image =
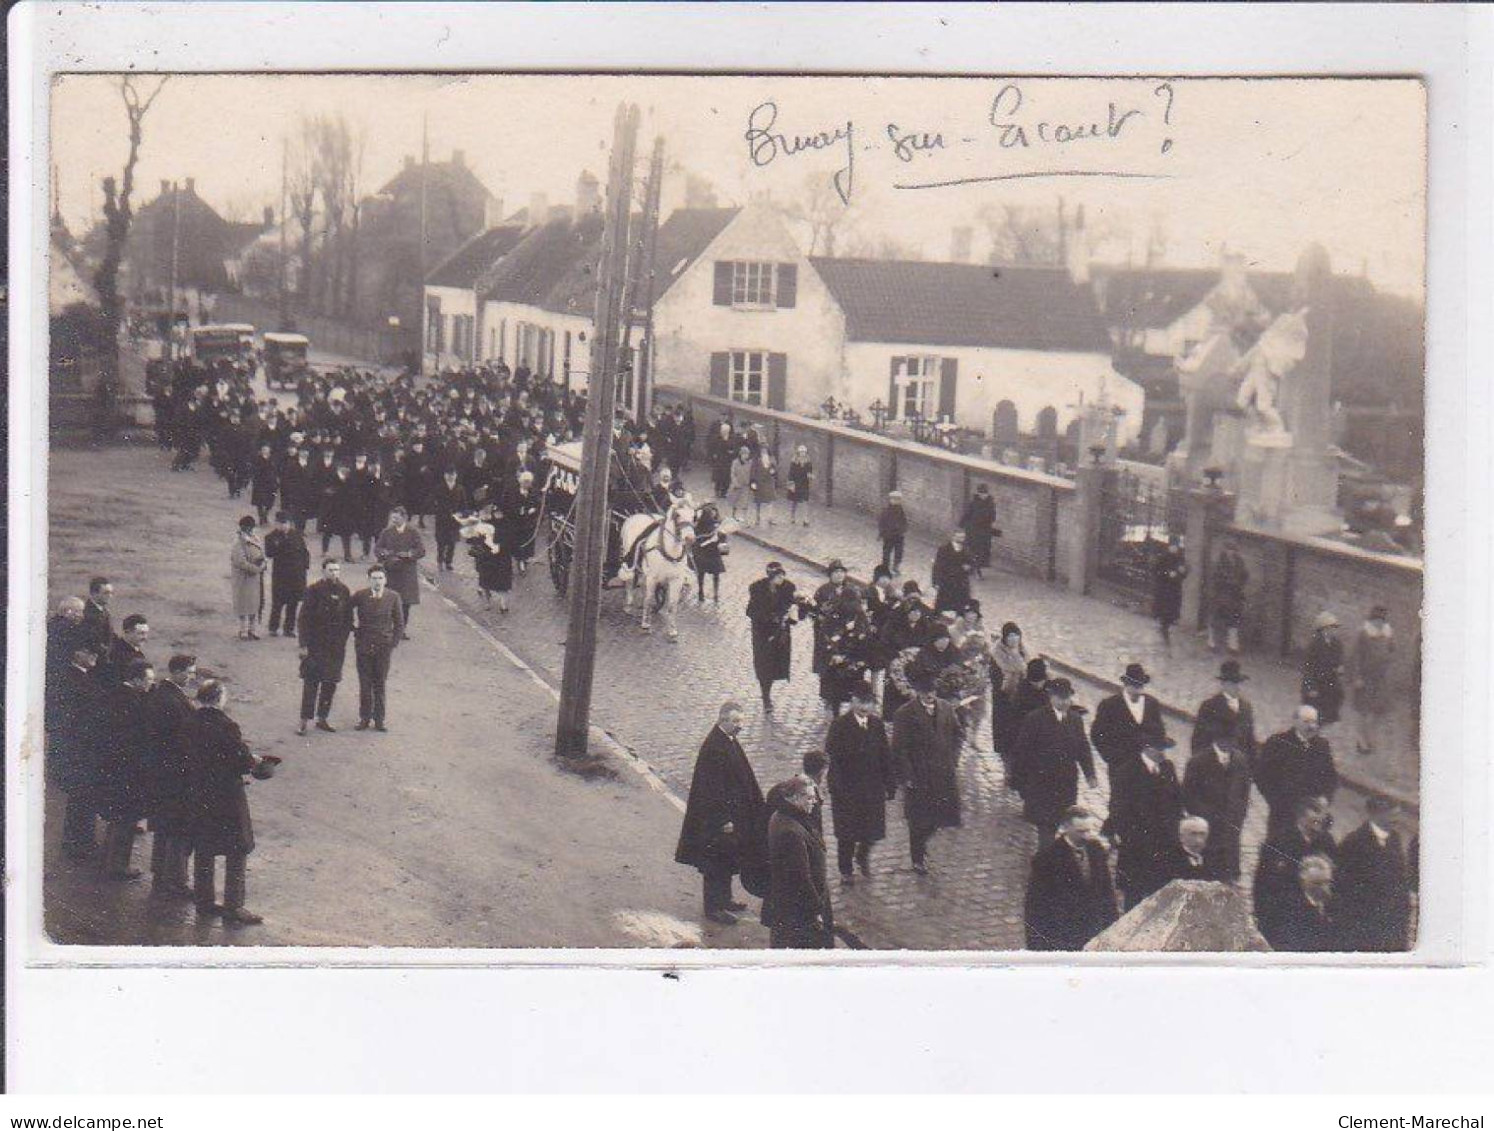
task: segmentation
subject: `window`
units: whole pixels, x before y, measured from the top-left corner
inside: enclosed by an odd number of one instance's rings
[[[758,406],[763,403],[767,354],[759,351],[733,351],[730,355],[730,399]]]
[[[775,264],[767,262],[733,262],[732,267],[732,305],[773,306],[775,301],[774,284]]]
[[[931,420],[937,413],[940,366],[941,359],[936,356],[895,357],[893,364],[894,414],[895,418],[908,419],[916,414]]]

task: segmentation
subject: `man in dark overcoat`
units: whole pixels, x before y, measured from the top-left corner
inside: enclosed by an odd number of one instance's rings
[[[1152,731],[1143,738],[1140,755],[1111,768],[1111,808],[1103,830],[1118,847],[1116,884],[1122,889],[1128,911],[1168,882],[1166,858],[1176,845],[1178,826],[1183,814],[1182,790],[1176,770],[1164,751],[1175,744],[1169,737]]]
[[[293,459],[287,459],[282,468],[280,480],[280,497],[282,506],[291,514],[293,523],[297,530],[304,533],[308,519],[315,515],[318,501],[316,470],[311,466],[309,449],[299,448]]]
[[[1338,873],[1335,886],[1345,949],[1366,952],[1398,952],[1410,949],[1411,873],[1398,824],[1398,813],[1394,802],[1374,794],[1367,801],[1368,818],[1339,844],[1337,855]]]
[[[814,825],[812,815],[816,794],[811,782],[799,776],[772,788],[768,801],[771,812],[767,827],[767,848],[771,883],[762,908],[762,923],[770,929],[770,946],[775,949],[832,949],[834,945],[833,908],[826,878],[826,851],[821,835]]]
[[[760,687],[763,705],[769,710],[772,706],[771,692],[773,682],[790,679],[792,646],[791,629],[796,619],[795,586],[787,577],[783,565],[774,561],[767,564],[765,577],[751,583],[746,614],[751,623],[754,671]]]
[[[1073,686],[1066,678],[1054,678],[1045,683],[1046,704],[1030,712],[1021,725],[1013,753],[1013,765],[1017,788],[1024,800],[1024,817],[1036,827],[1041,842],[1053,834],[1064,812],[1076,803],[1080,771],[1091,787],[1097,783],[1093,755],[1081,716],[1073,707]]]
[[[979,483],[974,493],[967,502],[959,524],[966,535],[966,544],[977,577],[981,576],[981,570],[990,565],[992,539],[997,532],[995,522],[995,504],[986,483]]]
[[[360,482],[352,476],[351,469],[347,464],[339,464],[331,481],[323,486],[323,503],[318,526],[322,536],[320,549],[324,555],[328,553],[332,537],[336,535],[340,539],[344,560],[353,561],[352,538],[357,531],[362,510],[362,488]]]
[[[1252,896],[1257,925],[1262,935],[1275,949],[1285,949],[1283,942],[1288,921],[1296,908],[1300,910],[1299,868],[1305,858],[1315,855],[1331,859],[1336,855],[1336,845],[1327,830],[1328,812],[1326,803],[1319,797],[1303,797],[1294,803],[1292,823],[1277,834],[1269,836],[1261,848],[1253,882]]]
[[[265,554],[271,563],[271,609],[268,624],[269,634],[273,636],[283,628],[285,637],[295,636],[297,611],[306,590],[310,561],[310,551],[303,533],[293,526],[289,512],[281,511],[276,514],[274,529],[265,537]]]
[[[154,681],[153,669],[144,659],[134,660],[123,671],[123,681],[106,688],[103,709],[106,727],[100,737],[95,779],[92,786],[99,814],[107,824],[103,858],[104,875],[110,880],[133,880],[143,873],[131,867],[136,823],[146,814],[148,799],[146,773],[150,758],[149,693]]]
[[[95,668],[95,675],[107,686],[112,686],[124,681],[124,672],[137,662],[146,662],[146,657],[143,648],[150,636],[150,627],[145,615],[136,613],[126,616],[122,624],[122,634],[113,637]]]
[[[1240,752],[1253,769],[1256,760],[1258,748],[1252,703],[1243,696],[1243,685],[1249,678],[1242,670],[1238,660],[1230,659],[1223,662],[1216,677],[1220,685],[1220,691],[1202,702],[1196,712],[1196,719],[1191,740],[1191,748],[1194,753],[1207,749],[1221,739]]]
[[[1264,922],[1257,925],[1274,950],[1285,952],[1333,952],[1347,949],[1344,938],[1341,904],[1334,890],[1335,865],[1329,856],[1314,854],[1305,857],[1297,866],[1292,881],[1282,888],[1279,912],[1268,927]]]
[[[48,740],[46,767],[48,781],[67,795],[62,828],[62,851],[69,860],[78,863],[90,858],[97,850],[96,832],[98,760],[109,725],[104,710],[105,690],[92,672],[97,656],[86,643],[76,645],[66,667],[46,684],[46,728]]]
[[[937,550],[932,569],[931,580],[937,590],[935,608],[936,613],[951,610],[961,612],[971,600],[970,576],[974,567],[965,546],[966,535],[963,529],[956,529],[948,541]]]
[[[1025,917],[1027,948],[1040,951],[1077,951],[1117,920],[1116,898],[1106,849],[1099,833],[1100,820],[1086,808],[1073,806],[1064,812],[1058,835],[1042,840],[1031,866],[1025,897]]]
[[[1175,879],[1218,882],[1228,878],[1221,874],[1216,864],[1209,856],[1208,849],[1211,833],[1207,819],[1196,815],[1187,815],[1179,822],[1175,844],[1164,854],[1161,867],[1164,885]]]
[[[193,895],[198,915],[220,917],[229,925],[252,925],[262,922],[262,918],[244,908],[247,857],[255,846],[252,819],[242,776],[254,770],[258,761],[245,744],[239,726],[225,713],[226,687],[216,680],[209,680],[197,691],[198,706],[179,731],[179,757],[185,761],[194,812],[192,825]],[[216,901],[216,859],[225,856],[224,898],[221,904]]]
[[[177,737],[195,708],[188,694],[196,679],[196,658],[188,654],[178,654],[171,657],[166,678],[155,683],[147,700],[150,734],[150,756],[147,766],[149,796],[147,809],[152,837],[152,885],[154,894],[173,898],[191,895],[187,883],[186,862],[191,850],[191,811],[186,763],[181,759]]]
[[[1338,776],[1328,741],[1319,732],[1318,713],[1315,707],[1303,705],[1297,708],[1294,724],[1291,728],[1270,737],[1262,748],[1254,776],[1256,785],[1268,804],[1268,837],[1284,831],[1292,823],[1295,803],[1305,798],[1318,797],[1331,801],[1337,788]]]
[[[109,607],[113,592],[113,585],[106,577],[93,577],[89,584],[89,595],[84,607],[81,632],[84,642],[94,651],[96,660],[103,661],[114,638],[111,615]]]
[[[952,705],[936,697],[932,676],[920,676],[913,682],[916,697],[898,709],[893,719],[892,755],[899,779],[904,787],[904,810],[909,829],[910,853],[914,872],[926,874],[927,843],[938,829],[961,826],[961,805],[958,776],[958,760],[964,733]]]
[[[1252,772],[1249,760],[1230,737],[1221,730],[1215,740],[1203,748],[1196,748],[1185,768],[1183,779],[1183,797],[1185,810],[1208,821],[1209,835],[1206,857],[1221,879],[1234,881],[1241,875],[1241,837],[1251,798]]]
[[[1160,701],[1144,691],[1151,679],[1141,663],[1129,663],[1121,677],[1121,691],[1102,700],[1097,707],[1090,731],[1092,745],[1111,772],[1112,804],[1115,787],[1114,770],[1139,757],[1144,739],[1148,734],[1166,733]]]
[[[341,562],[329,557],[322,562],[322,578],[308,588],[298,623],[300,666],[300,674],[303,684],[298,733],[304,736],[309,721],[315,716],[317,729],[330,732],[335,730],[327,720],[344,664],[347,640],[353,625],[350,589],[340,580]]]
[[[875,712],[875,698],[867,688],[852,698],[849,711],[832,721],[824,744],[828,760],[827,786],[830,798],[832,826],[837,842],[837,863],[842,882],[854,882],[853,866],[858,866],[864,876],[870,876],[869,855],[872,845],[886,836],[885,805],[894,797],[897,782],[885,725]]]
[[[741,704],[730,700],[721,706],[718,720],[702,744],[696,762],[675,857],[677,862],[698,869],[702,875],[705,918],[727,926],[738,922],[733,912],[747,909],[745,904],[733,900],[732,876],[761,866],[764,861],[767,814],[762,791],[738,738],[743,718]]]

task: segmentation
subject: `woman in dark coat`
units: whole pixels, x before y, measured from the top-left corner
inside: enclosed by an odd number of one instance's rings
[[[261,922],[260,918],[244,909],[246,859],[256,844],[243,776],[256,768],[258,761],[245,744],[239,726],[223,712],[227,689],[216,680],[209,680],[197,691],[198,708],[184,722],[178,734],[180,757],[187,766],[188,793],[193,807],[192,846],[194,857],[194,899],[200,914],[220,914],[226,921],[248,924]],[[217,905],[215,893],[215,857],[226,857],[223,905]]]
[[[795,588],[780,563],[770,562],[766,568],[766,576],[749,585],[749,598],[746,614],[751,623],[754,672],[759,683],[764,706],[771,708],[771,691],[773,682],[790,679],[792,644],[791,630],[796,616]]]
[[[721,528],[721,519],[719,511],[714,502],[707,502],[697,513],[695,519],[696,540],[692,552],[697,584],[698,604],[705,601],[705,579],[708,575],[712,580],[712,601],[719,604],[719,591],[720,577],[725,571],[724,557],[726,552],[727,536]]]
[[[1022,631],[1014,621],[1002,625],[1000,638],[993,647],[990,674],[992,689],[992,728],[994,748],[1010,772],[1010,751],[1023,717],[1017,702],[1017,695],[1025,679],[1029,658],[1023,643]]]
[[[995,530],[995,516],[994,501],[986,484],[977,484],[976,492],[967,502],[960,524],[965,533],[967,550],[977,577],[981,576],[981,571],[990,564],[992,538]]]
[[[496,594],[500,612],[508,613],[507,595],[513,586],[513,559],[506,540],[500,540],[491,517],[492,509],[488,508],[489,521],[479,522],[466,530],[469,552],[475,563],[479,588],[485,604]]]
[[[789,464],[787,472],[788,485],[786,495],[790,503],[790,525],[798,524],[800,508],[803,507],[807,516],[810,497],[810,487],[813,476],[813,465],[809,458],[807,447],[799,444]],[[809,526],[809,521],[807,517],[802,520],[805,527]]]
[[[1320,726],[1330,726],[1339,720],[1343,703],[1344,647],[1336,632],[1339,622],[1334,614],[1325,611],[1316,618],[1314,632],[1304,652],[1301,685],[1302,702],[1318,709]]]
[[[269,513],[274,507],[280,484],[277,460],[269,443],[260,444],[258,455],[253,466],[251,480],[251,503],[257,512],[259,525],[265,525],[268,521]]]
[[[518,473],[518,487],[509,495],[505,508],[506,545],[511,556],[521,572],[527,570],[527,563],[533,558],[541,507],[540,493],[534,487],[535,474],[527,468]]]
[[[932,581],[937,590],[935,612],[962,611],[971,599],[970,575],[974,567],[965,546],[965,535],[963,530],[956,530],[948,542],[941,546],[937,552],[932,569]]]
[[[911,648],[921,648],[931,640],[934,627],[929,617],[927,608],[915,598],[908,598],[889,618],[883,638],[883,653],[887,658],[890,672],[884,682],[882,716],[884,720],[891,720],[898,708],[908,701],[909,696],[898,686],[890,671],[891,664],[904,652]]]
[[[826,879],[826,854],[822,837],[814,825],[810,810],[814,796],[813,786],[798,777],[774,786],[766,801],[770,814],[765,837],[770,871],[770,888],[762,907],[761,920],[770,930],[770,947],[777,949],[825,949],[834,947],[833,909]]]
[[[1171,535],[1167,545],[1158,548],[1153,564],[1153,615],[1157,622],[1163,642],[1170,647],[1170,630],[1180,617],[1182,601],[1183,582],[1188,573],[1188,567],[1177,535]]]
[[[964,734],[953,707],[933,695],[933,681],[925,676],[913,685],[918,696],[900,708],[893,722],[892,755],[904,787],[904,808],[909,830],[913,869],[921,874],[925,871],[925,847],[936,829],[961,826],[961,803],[958,776],[958,761]]]
[[[827,787],[830,795],[832,826],[836,837],[839,872],[845,883],[853,880],[853,864],[858,865],[864,875],[870,875],[869,854],[872,844],[886,837],[885,806],[895,795],[896,781],[887,733],[883,721],[872,712],[872,698],[867,694],[852,701],[852,709],[832,722],[825,742],[828,761]]]

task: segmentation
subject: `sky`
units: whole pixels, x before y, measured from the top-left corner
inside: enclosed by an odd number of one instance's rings
[[[595,75],[172,75],[149,113],[136,181],[149,199],[162,179],[194,178],[199,195],[246,220],[279,200],[281,143],[307,114],[338,113],[366,133],[365,184],[373,192],[419,152],[425,125],[433,161],[463,150],[467,164],[511,212],[542,191],[552,204],[569,203],[582,168],[605,180],[613,117],[620,100],[636,101],[643,113],[638,149],[640,177],[655,135],[664,136],[669,170],[662,195],[665,212],[682,202],[686,171],[709,179],[724,205],[765,197],[782,204],[817,192],[841,218],[841,230],[874,243],[884,237],[934,259],[948,258],[952,228],[972,224],[983,207],[1013,205],[1028,209],[1085,208],[1090,225],[1124,233],[1097,252],[1105,260],[1140,259],[1146,234],[1158,225],[1166,234],[1166,263],[1179,266],[1215,265],[1224,250],[1241,253],[1258,270],[1289,270],[1311,242],[1325,246],[1337,271],[1367,274],[1379,287],[1421,298],[1425,263],[1425,101],[1422,86],[1411,80],[1207,80]],[[118,176],[127,152],[126,118],[114,76],[58,76],[52,91],[52,155],[64,218],[76,233],[98,217],[103,176]]]

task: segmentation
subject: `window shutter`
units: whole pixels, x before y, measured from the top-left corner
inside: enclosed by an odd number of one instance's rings
[[[776,304],[778,308],[790,309],[795,307],[797,291],[797,265],[792,263],[777,264],[776,295]]]
[[[787,359],[785,353],[769,353],[768,358],[767,408],[781,411],[785,410],[786,400],[786,379]]]
[[[709,391],[712,396],[728,398],[730,394],[729,383],[729,354],[725,352],[713,352],[710,357]]]
[[[900,358],[893,356],[890,360],[889,390],[887,399],[888,411],[888,419],[893,419],[899,415],[897,380]]]
[[[957,373],[957,358],[942,358],[940,365],[939,404],[939,413],[941,417],[946,417],[951,421],[955,420]]]
[[[730,306],[732,301],[732,287],[733,265],[730,261],[717,261],[715,265],[713,304],[719,306]]]

